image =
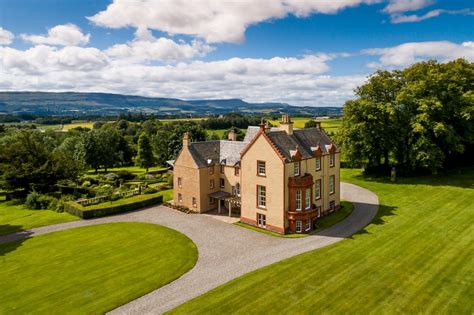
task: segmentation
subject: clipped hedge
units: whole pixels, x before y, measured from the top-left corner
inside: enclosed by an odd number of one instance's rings
[[[64,211],[81,218],[86,219],[105,216],[116,214],[123,213],[163,203],[163,196],[158,194],[141,195],[128,198],[122,199],[128,203],[120,204],[114,204],[109,202],[105,202],[101,204],[85,207],[73,201],[70,201],[65,204]]]

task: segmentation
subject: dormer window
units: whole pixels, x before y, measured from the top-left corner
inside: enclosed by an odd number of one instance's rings
[[[300,174],[300,162],[295,162],[294,165],[294,176],[299,176]]]

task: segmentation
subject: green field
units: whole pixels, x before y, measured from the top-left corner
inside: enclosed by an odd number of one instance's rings
[[[0,245],[0,314],[100,314],[124,304],[172,281],[193,267],[197,260],[198,252],[193,242],[182,234],[170,229],[157,225],[141,223],[112,223],[78,228],[47,234],[20,241]]]
[[[245,275],[191,301],[174,310],[175,313],[187,314],[206,313],[268,313],[271,309],[282,313],[308,314],[313,313],[385,314],[399,313],[452,314],[472,314],[474,310],[474,167],[450,172],[443,175],[400,179],[395,185],[386,179],[363,178],[358,170],[342,169],[343,180],[365,187],[377,193],[381,204],[378,214],[371,224],[352,237],[328,247],[291,258]]]
[[[321,122],[321,127],[323,127],[327,132],[331,132],[336,133],[340,127],[343,120],[339,119],[323,119],[325,120],[320,120]],[[304,117],[291,117],[291,119],[294,123],[294,128],[304,128],[305,123],[310,120],[313,120],[310,118]],[[278,127],[279,125],[279,120],[270,120],[270,121],[273,125]]]
[[[17,204],[0,199],[0,235],[18,232],[36,227],[77,220],[78,218],[67,213],[59,213],[49,210],[29,210],[22,204]]]

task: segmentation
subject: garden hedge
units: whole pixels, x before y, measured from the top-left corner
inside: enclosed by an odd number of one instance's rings
[[[126,200],[130,200],[130,203],[115,205],[109,202],[105,202],[101,204],[85,207],[73,201],[70,201],[65,204],[64,210],[69,213],[83,219],[87,219],[92,218],[105,216],[115,214],[123,213],[146,207],[152,206],[163,202],[163,195],[152,194],[154,195],[140,195],[124,199]],[[136,200],[138,196],[142,200]]]

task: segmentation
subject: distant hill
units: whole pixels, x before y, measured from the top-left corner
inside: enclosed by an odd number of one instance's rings
[[[341,113],[341,107],[308,107],[294,106],[284,103],[249,103],[239,99],[195,100],[185,100],[169,98],[157,98],[105,93],[90,93],[68,92],[55,93],[51,92],[0,92],[0,114],[64,115],[114,115],[124,112],[141,112],[145,114],[170,115],[193,115],[224,114],[230,112],[238,112],[252,114],[279,114],[283,112],[291,114],[326,115],[337,115]]]

